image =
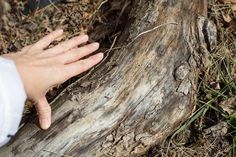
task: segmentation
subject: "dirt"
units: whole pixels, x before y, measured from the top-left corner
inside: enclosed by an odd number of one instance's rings
[[[92,0],[82,0],[78,1],[66,2],[55,5],[51,5],[45,8],[30,14],[29,16],[22,15],[23,8],[24,4],[24,0],[20,1],[11,1],[10,4],[12,8],[9,12],[5,14],[1,20],[0,31],[1,31],[0,38],[1,43],[0,48],[0,54],[7,53],[16,52],[20,50],[24,47],[37,41],[44,36],[50,32],[58,28],[64,28],[64,36],[59,40],[62,41],[71,38],[77,35],[86,33],[90,35],[90,42],[97,41],[102,43],[102,49],[108,49],[112,42],[114,37],[111,37],[113,34],[119,32],[120,22],[124,17],[122,15],[122,10],[126,4],[128,0],[123,0],[118,2],[114,1]]]

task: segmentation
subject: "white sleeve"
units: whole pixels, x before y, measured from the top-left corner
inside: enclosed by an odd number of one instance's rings
[[[11,138],[11,137],[15,135],[18,129],[22,116],[24,105],[26,98],[26,96],[23,84],[20,78],[19,74],[13,61],[5,59],[1,57],[0,58],[0,147],[6,144]]]

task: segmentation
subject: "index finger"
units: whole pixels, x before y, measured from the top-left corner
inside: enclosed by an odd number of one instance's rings
[[[42,49],[42,50],[48,47],[52,42],[58,38],[63,34],[63,30],[61,29],[57,29],[59,30],[56,30],[52,32],[38,41],[38,42],[34,44],[32,48],[37,49]]]

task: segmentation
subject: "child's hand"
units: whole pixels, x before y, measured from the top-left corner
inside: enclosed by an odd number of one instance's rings
[[[46,49],[52,42],[63,34],[63,30],[56,30],[40,40],[36,43],[32,45],[28,46],[24,48],[20,52],[13,54],[9,54],[2,56],[4,57],[13,60],[15,63],[24,85],[25,90],[28,98],[36,102],[36,109],[38,113],[39,117],[39,121],[42,129],[48,129],[51,124],[51,108],[47,101],[45,96],[48,90],[53,87],[64,82],[72,77],[77,75],[86,71],[98,63],[104,58],[102,53],[97,54],[85,59],[79,60],[95,51],[99,48],[99,43],[94,43],[87,45],[78,48],[77,46],[88,41],[88,35],[82,35],[61,43],[54,47],[49,49]]]

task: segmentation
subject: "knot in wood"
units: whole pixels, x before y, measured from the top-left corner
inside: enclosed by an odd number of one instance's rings
[[[175,70],[175,74],[174,75],[176,80],[184,80],[185,78],[188,74],[190,70],[189,71],[189,66],[187,64],[183,64],[181,65]]]

